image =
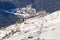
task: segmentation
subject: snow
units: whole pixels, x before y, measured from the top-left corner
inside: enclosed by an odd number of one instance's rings
[[[5,37],[3,40],[38,40],[39,37],[40,39],[41,40],[60,40],[60,30],[59,32],[60,28],[60,11],[55,11],[57,12],[54,12],[46,16],[42,17],[39,16],[37,17],[30,18],[23,22],[24,23],[18,24],[19,23],[11,25],[4,30],[2,30],[4,31],[0,30],[0,39],[2,39],[5,35],[6,37],[6,34],[6,32],[9,37],[10,38],[7,38]],[[12,31],[13,29],[13,33]],[[30,37],[30,38],[29,39],[29,37]]]
[[[4,37],[6,33],[6,31],[0,30],[0,38],[1,40],[3,36]]]
[[[13,14],[20,16],[18,17],[22,18],[28,18],[36,15],[36,10],[33,8],[26,6],[28,7],[20,8],[22,9],[18,8],[17,7],[17,12]]]
[[[57,26],[55,24],[56,29],[55,27],[55,30],[52,30],[52,29],[46,32],[41,34],[40,37],[41,38],[48,40],[52,40],[50,39],[55,40],[53,39],[57,40],[60,40],[60,30],[59,32],[60,28],[60,27],[57,27],[60,26],[60,24]]]

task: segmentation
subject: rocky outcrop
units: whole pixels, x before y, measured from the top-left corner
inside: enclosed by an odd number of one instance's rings
[[[36,11],[37,10],[31,7],[33,5],[27,5],[29,6],[23,8],[19,8],[15,9],[17,10],[17,12],[13,14],[17,15],[19,18],[31,18],[36,16],[40,16],[40,17],[48,15],[49,13],[44,10],[42,10],[38,12]]]
[[[36,9],[29,7],[32,5],[22,8],[18,8],[16,10],[18,11],[15,13],[14,14],[19,16],[19,18],[29,18],[37,15],[36,10]]]

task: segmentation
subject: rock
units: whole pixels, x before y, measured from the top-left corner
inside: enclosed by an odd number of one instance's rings
[[[29,18],[35,16],[36,16],[36,10],[35,9],[30,7],[31,6],[28,6],[24,8],[19,9],[21,8],[17,8],[17,12],[14,14],[17,15],[21,18]]]
[[[43,17],[49,14],[49,13],[44,10],[42,10],[38,12],[35,11],[37,10],[31,7],[32,5],[31,4],[26,7],[22,8],[17,8],[16,10],[18,11],[14,14],[19,16],[19,18],[31,18],[37,16]]]

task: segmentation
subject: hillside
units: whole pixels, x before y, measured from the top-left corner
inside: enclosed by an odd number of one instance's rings
[[[0,40],[60,40],[60,30],[59,32],[60,28],[60,0],[0,0]]]
[[[21,24],[17,23],[13,25],[11,25],[4,29],[1,29],[0,31],[1,35],[0,33],[0,39],[3,40],[56,40],[54,39],[59,40],[60,38],[60,30],[59,32],[60,28],[60,10],[55,12],[54,12],[50,14],[43,17],[38,16],[36,17],[30,18],[25,21],[22,23]]]

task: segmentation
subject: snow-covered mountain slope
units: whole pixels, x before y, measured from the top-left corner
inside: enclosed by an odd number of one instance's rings
[[[60,10],[55,12],[54,12],[51,14],[44,17],[44,19],[48,22],[44,23],[44,25],[46,28],[46,32],[41,34],[40,37],[41,38],[48,40],[60,40],[60,30],[59,32],[60,28]],[[44,28],[43,30],[45,31]]]
[[[2,28],[0,31],[1,35],[0,33],[0,39],[5,40],[60,40],[60,30],[59,32],[60,28],[60,10],[55,12],[54,12],[46,16],[42,17],[40,17],[40,16],[28,19],[22,23],[20,24],[18,24],[18,23],[10,26],[3,30]]]

